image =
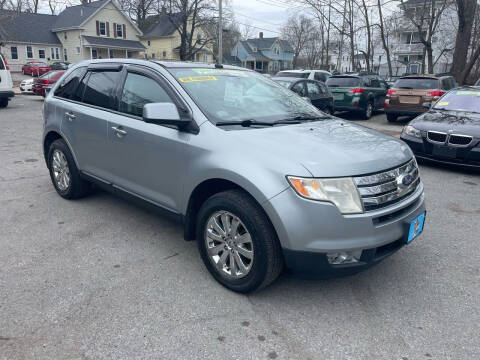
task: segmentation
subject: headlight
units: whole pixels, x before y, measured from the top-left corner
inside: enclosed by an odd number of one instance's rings
[[[419,130],[414,127],[410,125],[408,125],[403,128],[403,133],[407,135],[419,138],[421,138],[421,134],[420,130]]]
[[[288,176],[288,179],[291,185],[300,196],[313,200],[324,201],[334,203],[342,214],[347,214],[362,213],[363,211],[362,203],[355,185],[352,178],[327,178],[323,179],[313,178],[304,178]]]

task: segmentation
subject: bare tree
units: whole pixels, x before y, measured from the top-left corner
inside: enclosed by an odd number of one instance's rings
[[[442,15],[449,4],[449,0],[423,0],[419,7],[413,8],[416,10],[409,9],[404,1],[405,0],[400,0],[405,15],[415,27],[419,35],[419,39],[424,46],[427,60],[427,65],[428,73],[434,73],[433,44],[432,40],[440,22]]]
[[[475,16],[477,9],[477,0],[456,0],[458,23],[458,28],[456,36],[455,47],[451,72],[459,83],[463,84],[467,78],[477,58],[468,59],[468,54],[471,44],[472,32],[474,24]],[[473,47],[472,49],[475,56],[477,50],[480,49],[480,44],[472,43]]]
[[[311,33],[313,27],[312,20],[308,18],[304,15],[298,16],[292,16],[288,19],[286,24],[282,30],[282,34],[283,38],[289,41],[292,46],[294,51],[292,67],[296,68],[299,56],[305,48],[305,46],[309,40]]]
[[[378,23],[383,50],[385,51],[385,54],[387,62],[389,76],[393,76],[392,68],[392,64],[391,59],[390,50],[388,42],[388,35],[384,20],[382,9],[382,5],[381,0],[377,0],[377,6],[379,17],[379,23]]]

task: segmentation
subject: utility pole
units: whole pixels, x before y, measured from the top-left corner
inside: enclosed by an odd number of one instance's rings
[[[222,14],[222,0],[219,0],[219,12],[218,31],[218,53],[217,62],[218,64],[222,64],[223,54],[223,42],[222,37],[223,33]]]

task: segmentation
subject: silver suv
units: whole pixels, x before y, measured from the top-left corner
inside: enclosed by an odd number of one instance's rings
[[[192,63],[110,59],[79,63],[68,70],[49,92],[45,100],[43,146],[46,161],[54,187],[62,198],[75,199],[87,195],[93,182],[106,189],[123,193],[164,210],[184,224],[186,240],[197,240],[202,259],[214,278],[228,288],[238,292],[249,292],[262,288],[276,279],[285,265],[298,272],[323,276],[331,274],[351,274],[377,263],[414,239],[422,231],[425,215],[423,186],[420,180],[416,162],[408,146],[394,138],[325,114],[294,93],[262,75],[241,68]]]

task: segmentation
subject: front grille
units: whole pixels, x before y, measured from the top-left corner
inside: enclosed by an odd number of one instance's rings
[[[449,145],[450,144],[456,146],[467,146],[472,142],[473,138],[472,136],[465,135],[451,134],[448,140]]]
[[[430,131],[428,131],[427,134],[427,139],[430,141],[438,143],[445,143],[447,139],[447,134],[442,132]]]
[[[416,161],[413,159],[405,164],[391,170],[386,171],[367,176],[353,177],[362,200],[365,211],[370,211],[385,207],[400,201],[408,196],[416,190],[420,183],[419,173]]]

